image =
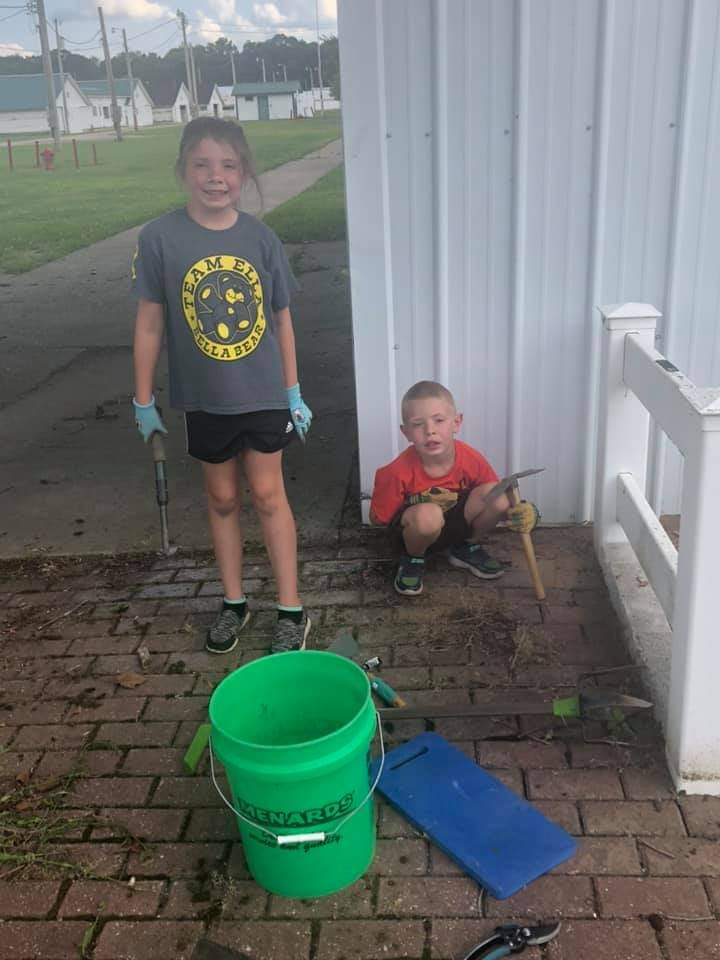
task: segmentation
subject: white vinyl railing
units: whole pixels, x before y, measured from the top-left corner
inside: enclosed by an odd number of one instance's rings
[[[653,347],[659,312],[648,304],[628,303],[601,309],[603,332],[601,364],[595,516],[595,546],[607,578],[614,578],[613,563],[622,557],[623,546],[634,551],[672,630],[668,693],[663,720],[668,762],[677,788],[688,792],[720,794],[720,584],[720,566],[717,552],[720,545],[720,388],[698,388]],[[651,416],[684,456],[680,549],[676,550],[645,497]]]

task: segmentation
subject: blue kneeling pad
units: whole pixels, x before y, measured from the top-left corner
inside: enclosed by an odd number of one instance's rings
[[[437,734],[425,733],[388,752],[378,789],[389,802],[495,898],[507,898],[575,853],[576,844],[572,837]],[[373,776],[377,771],[377,759],[373,764]]]

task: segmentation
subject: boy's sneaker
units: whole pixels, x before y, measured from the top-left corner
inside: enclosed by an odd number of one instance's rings
[[[423,591],[423,578],[425,570],[425,562],[424,557],[412,557],[408,555],[402,555],[394,582],[394,588],[399,594],[407,596],[417,596]]]
[[[469,570],[473,575],[479,578],[490,580],[499,578],[504,572],[500,563],[489,555],[481,545],[466,542],[451,548],[448,555],[449,562],[452,566]]]
[[[270,652],[273,654],[285,652],[304,650],[307,638],[311,628],[311,620],[304,611],[301,619],[298,623],[289,618],[279,618],[275,626],[275,630]]]
[[[246,605],[243,615],[228,607],[223,607],[215,621],[208,631],[206,641],[206,650],[211,653],[220,654],[228,653],[234,649],[238,642],[240,632],[247,623],[250,616],[250,612]]]

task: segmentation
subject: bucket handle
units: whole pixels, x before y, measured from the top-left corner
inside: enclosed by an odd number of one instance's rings
[[[283,835],[276,834],[270,830],[251,820],[238,811],[224,794],[216,779],[214,761],[214,756],[211,737],[208,743],[209,751],[211,779],[216,790],[226,806],[241,820],[253,828],[259,830],[273,839],[277,846],[284,846],[303,843],[323,843],[327,838],[336,834],[357,813],[363,808],[375,792],[384,768],[385,758],[385,748],[380,714],[376,710],[376,717],[380,747],[380,763],[374,781],[362,802],[346,815],[335,828],[330,831]]]

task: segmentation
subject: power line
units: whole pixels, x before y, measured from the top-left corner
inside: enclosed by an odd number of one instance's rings
[[[81,41],[72,40],[63,34],[61,34],[63,40],[67,43],[71,43],[72,45],[79,46],[92,44],[97,38],[101,34],[99,29],[90,39]]]
[[[4,22],[25,12],[23,7],[23,9],[17,11],[4,17],[0,18],[0,23]]]
[[[86,41],[79,42],[70,40],[68,38],[61,34],[62,38],[64,42],[69,44],[74,47],[81,47],[96,48],[99,46],[98,41],[98,35]]]
[[[180,39],[180,31],[177,20],[173,19],[159,26],[165,26],[172,25],[172,29],[168,35],[164,38],[154,47],[143,50],[137,51],[141,54],[153,52],[174,39]],[[128,41],[132,40],[132,37],[128,37]]]
[[[139,38],[157,30],[164,26],[171,24],[176,24],[176,20],[174,18],[170,20],[166,20],[147,30],[138,34],[128,37],[128,40],[131,41]]]
[[[141,52],[146,53],[154,52],[160,49],[172,41],[180,39],[178,32],[174,31],[169,36],[162,41],[156,46],[146,51]]]
[[[72,40],[61,33],[60,38],[66,43],[68,43],[74,46],[87,46],[95,43],[94,49],[100,49],[95,42],[101,31],[99,29],[90,39],[82,41],[76,41]],[[50,22],[46,17],[45,22],[48,29],[54,29]]]

